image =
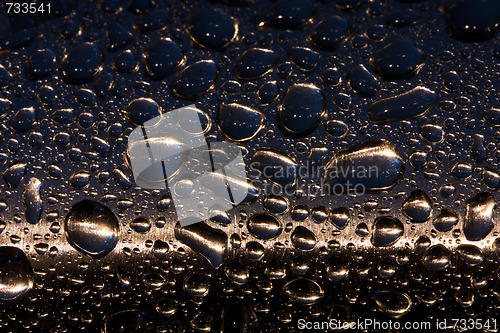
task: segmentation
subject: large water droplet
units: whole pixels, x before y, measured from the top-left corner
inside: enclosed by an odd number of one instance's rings
[[[368,114],[371,120],[377,123],[407,119],[409,118],[422,116],[438,99],[438,95],[434,92],[424,87],[417,87],[409,91],[399,95],[381,100],[374,103],[368,108]]]
[[[278,124],[283,132],[287,135],[294,137],[302,137],[312,132],[316,127],[325,113],[323,94],[321,90],[314,86],[309,84],[295,84],[288,89],[284,97],[278,112]]]
[[[65,231],[68,242],[76,249],[95,258],[99,258],[103,257],[113,250],[117,243],[118,239],[119,226],[117,218],[110,209],[97,202],[89,200],[83,200],[73,205],[65,220]]]
[[[169,39],[163,38],[151,43],[146,49],[143,56],[144,66],[146,73],[153,79],[157,80],[162,79],[173,73],[180,64],[182,60],[182,50],[176,43]]]
[[[61,65],[61,72],[64,79],[73,84],[80,84],[85,83],[93,79],[96,74],[101,70],[101,63],[103,58],[102,54],[97,45],[93,43],[85,42],[73,48],[63,59]]]
[[[424,191],[418,190],[414,190],[410,195],[405,201],[402,205],[402,211],[405,215],[409,217],[412,222],[416,223],[420,223],[424,222],[428,220],[431,214],[432,210],[432,203],[430,199]]]
[[[338,16],[333,16],[321,22],[316,26],[312,29],[308,37],[309,41],[315,46],[320,49],[328,51],[334,51],[338,49],[342,44],[347,37],[349,31],[349,27],[348,22],[344,19]]]
[[[188,66],[181,71],[172,82],[170,86],[173,94],[177,97],[189,100],[194,100],[201,96],[213,86],[216,79],[218,70],[214,61],[210,60],[202,60]]]
[[[384,79],[388,80],[408,78],[415,76],[424,64],[424,55],[420,50],[416,48],[413,42],[409,39],[403,38],[395,41],[382,48],[375,52],[370,60],[371,65]]]
[[[33,287],[34,281],[33,271],[30,263],[27,257],[23,251],[17,248],[8,246],[1,246],[0,251],[0,302],[14,302],[19,300],[26,296]]]
[[[483,239],[490,233],[493,228],[493,220],[494,210],[496,206],[496,200],[492,194],[483,192],[485,193],[480,193],[467,201],[466,205],[464,226],[463,227],[464,234],[467,239],[471,241],[478,241]]]
[[[40,194],[41,181],[36,178],[31,178],[25,188],[23,195],[23,202],[26,208],[26,219],[29,223],[34,224],[39,222],[41,217],[42,211],[42,203],[41,199]]]
[[[316,246],[317,240],[316,236],[313,232],[306,228],[301,226],[297,226],[291,235],[291,239],[294,246],[299,249],[307,251],[312,250]]]
[[[355,185],[362,185],[363,189],[376,191],[386,189],[391,187],[402,178],[404,171],[404,162],[393,146],[389,143],[385,141],[370,141],[336,153],[327,165],[325,169],[324,182],[330,186],[330,190],[335,193],[341,193],[353,191]]]
[[[190,18],[187,25],[187,29],[193,40],[200,45],[207,48],[221,48],[227,46],[233,39],[236,35],[237,30],[236,25],[232,17],[222,10],[218,8],[210,7],[206,7],[194,13]]]
[[[235,103],[223,104],[219,107],[218,120],[221,130],[228,139],[234,141],[245,141],[250,140],[255,137],[261,128],[263,127],[265,118],[261,113],[251,108]]]
[[[282,229],[281,224],[274,216],[266,214],[258,214],[251,217],[248,222],[247,226],[249,231],[256,237],[260,239],[271,239],[277,237],[281,233]]]
[[[194,251],[206,258],[214,267],[219,267],[224,261],[226,255],[228,238],[226,234],[222,231],[211,227],[202,222],[190,225],[181,228],[180,223],[175,224],[175,238],[187,245]]]
[[[294,184],[297,174],[297,163],[291,158],[276,150],[267,149],[263,149],[256,152],[253,157],[251,165],[253,169],[261,172],[263,176],[275,183],[284,186],[290,185]]]
[[[298,279],[294,280],[287,283],[283,286],[283,290],[286,295],[294,302],[300,304],[313,304],[323,297],[324,292],[318,283],[312,280],[303,278]]]
[[[375,292],[374,299],[377,307],[381,312],[390,317],[396,319],[401,317],[409,312],[412,304],[411,298],[407,294],[397,291],[384,290]]]
[[[239,58],[236,63],[235,68],[235,72],[236,76],[242,79],[247,80],[252,80],[260,77],[267,73],[271,68],[277,57],[274,51],[258,48],[251,48],[253,49],[246,50]]]
[[[398,219],[387,216],[376,218],[373,228],[373,233],[371,241],[374,246],[380,246],[380,247],[392,245],[402,236],[404,232],[404,228],[402,223]]]

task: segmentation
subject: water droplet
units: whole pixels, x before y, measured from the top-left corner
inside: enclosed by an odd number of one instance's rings
[[[500,13],[500,2],[493,0],[476,1],[470,0],[445,0],[442,4],[442,12],[446,20],[450,32],[453,37],[466,42],[476,42],[488,40],[494,38],[498,31],[498,20]]]
[[[237,32],[236,25],[232,17],[222,10],[218,8],[210,7],[205,7],[195,13],[189,18],[189,22],[186,26],[191,38],[202,47],[211,48],[222,48],[228,45],[234,38]]]
[[[433,222],[433,225],[438,231],[443,232],[449,231],[457,224],[459,220],[458,216],[455,212],[445,209],[441,211],[441,212],[436,218]]]
[[[306,228],[301,226],[297,226],[293,232],[291,236],[292,243],[296,248],[307,251],[312,250],[316,246],[317,240],[316,236],[313,232]]]
[[[26,163],[18,162],[17,162],[8,167],[2,174],[3,179],[6,181],[10,188],[16,188],[19,184],[24,176],[26,172]]]
[[[315,303],[322,298],[324,294],[323,290],[318,283],[312,280],[303,278],[298,279],[294,280],[287,283],[283,286],[283,291],[290,299],[292,301],[299,304],[303,304],[307,305]]]
[[[424,63],[425,56],[420,50],[416,48],[412,40],[404,38],[392,42],[374,53],[370,61],[371,66],[386,80],[410,78],[418,74]]]
[[[425,124],[421,126],[420,131],[420,135],[426,140],[431,143],[436,143],[440,142],[443,138],[443,130],[440,126],[432,124]]]
[[[487,122],[489,124],[492,126],[500,126],[500,109],[492,108],[488,110],[485,110],[483,113],[483,117]]]
[[[340,229],[344,229],[350,221],[349,210],[344,207],[341,207],[337,208],[331,209],[329,216],[330,221],[338,228]]]
[[[214,267],[219,267],[224,261],[226,255],[228,236],[223,231],[213,228],[202,222],[194,224],[185,227],[181,227],[179,222],[175,225],[175,238],[190,247],[192,250],[206,258]]]
[[[280,29],[293,29],[298,28],[308,22],[313,13],[314,4],[309,0],[280,0],[268,8],[265,8],[262,15],[260,15],[256,18],[258,26],[268,26]]]
[[[399,95],[381,100],[374,103],[368,108],[368,115],[372,121],[378,123],[407,119],[414,117],[419,117],[425,114],[430,107],[438,101],[438,95],[434,92],[424,87],[419,86],[409,91]]]
[[[349,31],[349,27],[348,22],[344,19],[338,16],[333,16],[321,22],[313,28],[308,36],[309,41],[315,46],[320,49],[327,51],[335,51],[340,47],[347,37]]]
[[[414,223],[422,223],[428,220],[431,214],[432,210],[432,203],[430,199],[427,194],[423,191],[419,190],[414,190],[410,195],[405,201],[402,205],[402,212]]]
[[[369,97],[374,95],[378,86],[378,83],[375,77],[366,69],[364,65],[359,64],[350,71],[348,75],[348,84],[351,89],[357,94],[363,97]]]
[[[463,229],[466,239],[472,241],[478,241],[483,239],[490,233],[493,228],[493,220],[494,210],[496,206],[496,201],[493,195],[489,193],[483,192],[468,200],[466,204],[465,217]]]
[[[26,208],[25,216],[28,223],[35,224],[39,222],[41,217],[42,211],[42,203],[40,193],[41,181],[36,178],[31,178],[25,188],[23,195],[23,202]]]
[[[398,219],[391,217],[387,216],[383,216],[376,219],[374,223],[373,229],[373,233],[371,241],[374,246],[382,247],[391,245],[397,242],[398,239],[402,236],[404,232],[404,228],[402,223]]]
[[[342,191],[352,191],[354,186],[361,184],[367,190],[371,190],[375,191],[389,188],[396,184],[402,177],[404,172],[404,162],[393,146],[389,143],[385,141],[370,141],[336,153],[325,168],[324,183],[329,184],[332,191],[339,192],[336,187],[341,187]]]
[[[325,113],[324,100],[322,91],[313,85],[307,84],[295,84],[288,89],[284,97],[278,112],[278,124],[280,128],[286,135],[294,137],[303,137],[310,133],[315,129]]]
[[[467,265],[471,266],[475,266],[481,264],[483,261],[483,255],[481,251],[477,246],[470,244],[463,244],[457,247],[457,251],[460,257]]]
[[[90,173],[86,171],[78,171],[71,175],[68,181],[71,187],[75,188],[76,189],[81,189],[85,187],[89,184],[90,180]]]
[[[296,66],[305,71],[312,71],[317,65],[319,58],[319,54],[311,49],[302,47],[293,47],[288,49],[286,53],[288,58],[293,62]]]
[[[99,258],[103,257],[113,250],[118,240],[119,227],[117,218],[110,209],[97,202],[89,200],[83,200],[73,205],[65,220],[65,231],[68,242],[76,249],[85,254],[87,254],[94,258]]]
[[[250,140],[255,137],[264,124],[265,120],[264,116],[259,112],[251,108],[235,103],[223,104],[219,107],[218,120],[221,130],[227,139],[238,142]]]
[[[249,232],[259,239],[271,239],[277,237],[281,233],[282,229],[281,223],[277,220],[274,216],[266,214],[258,214],[252,216],[249,220],[247,225]]]
[[[143,125],[147,121],[151,119],[160,115],[161,110],[158,104],[153,100],[149,98],[138,98],[130,102],[124,109],[129,120],[133,125],[138,126]]]
[[[27,295],[33,287],[34,281],[33,271],[30,263],[24,252],[17,248],[8,246],[2,246],[0,249],[0,281],[2,282],[0,285],[0,301],[5,303],[18,301]]]
[[[256,152],[253,157],[251,166],[255,170],[259,170],[263,175],[265,177],[271,181],[282,186],[285,186],[294,184],[297,174],[297,164],[289,157],[276,150],[271,150],[263,149]]]
[[[235,66],[235,74],[240,78],[246,80],[252,80],[260,77],[264,75],[271,70],[271,67],[277,58],[276,54],[273,51],[260,48],[251,48],[253,49],[246,50],[238,59]]]
[[[17,111],[10,119],[9,124],[12,129],[17,132],[26,132],[32,127],[36,120],[36,114],[34,108],[30,107],[26,108],[22,108]]]
[[[211,60],[203,60],[194,63],[188,66],[181,71],[172,82],[170,87],[171,87],[172,92],[176,97],[189,100],[195,100],[212,88],[215,82],[218,72],[215,62]]]
[[[160,80],[173,73],[181,63],[183,57],[181,49],[178,44],[167,38],[163,38],[154,41],[147,47],[143,55],[144,69],[148,76],[155,80]]]
[[[412,305],[412,300],[408,294],[397,291],[385,290],[375,291],[374,299],[378,310],[389,317],[397,319],[403,316],[409,312]]]
[[[150,222],[147,218],[143,217],[137,217],[139,218],[135,218],[130,224],[130,228],[136,232],[141,233],[145,233],[149,231],[151,227],[151,223]]]
[[[450,261],[450,257],[451,253],[445,246],[441,244],[437,244],[427,249],[425,255],[424,253],[423,262],[426,267],[431,270],[439,270],[447,267]]]
[[[101,64],[103,57],[101,52],[96,44],[85,42],[73,48],[63,59],[61,65],[61,72],[64,79],[70,83],[76,84],[80,84],[88,82],[93,79],[98,72],[102,69]]]
[[[55,63],[55,55],[53,51],[49,49],[37,49],[31,54],[26,66],[26,74],[30,80],[35,80],[42,79],[48,76],[52,73]]]

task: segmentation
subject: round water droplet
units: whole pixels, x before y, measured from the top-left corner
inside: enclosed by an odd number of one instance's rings
[[[277,237],[281,233],[282,229],[281,223],[277,219],[271,215],[265,214],[258,214],[251,217],[248,222],[247,227],[250,233],[251,233],[256,237],[260,239],[271,239]]]
[[[182,60],[182,50],[176,43],[171,40],[166,38],[162,38],[151,43],[146,49],[143,56],[144,68],[146,72],[152,79],[157,80],[162,79],[173,73],[180,64]]]
[[[96,44],[87,42],[85,42],[73,48],[63,59],[61,65],[61,71],[63,78],[70,83],[77,84],[85,83],[93,79],[96,74],[101,70],[101,65],[103,57],[101,52]]]
[[[142,125],[147,121],[151,119],[160,115],[161,110],[158,104],[153,100],[149,98],[138,98],[130,102],[124,109],[129,120],[134,126],[138,126]]]
[[[402,236],[404,232],[404,228],[402,223],[398,219],[387,216],[376,218],[373,228],[373,233],[371,241],[374,246],[382,247],[391,245],[397,242],[398,239]]]
[[[33,271],[30,263],[27,257],[23,251],[17,248],[8,246],[2,246],[0,249],[0,301],[5,303],[18,301],[27,295],[33,287],[34,281]]]
[[[371,65],[384,79],[388,80],[410,78],[418,74],[424,63],[425,56],[420,50],[416,48],[412,40],[404,38],[395,41],[380,49],[374,53],[370,60]]]
[[[431,214],[432,210],[432,203],[430,199],[424,191],[418,190],[414,190],[410,195],[405,201],[402,206],[402,211],[412,222],[417,223],[422,223],[428,220]]]
[[[437,218],[433,221],[433,225],[438,231],[443,232],[449,231],[457,224],[459,220],[458,216],[455,212],[445,209],[436,217]]]
[[[73,205],[65,220],[65,231],[68,242],[76,249],[95,258],[99,258],[103,257],[113,250],[118,240],[119,225],[116,217],[110,209],[97,202],[89,200],[83,200]]]
[[[237,32],[236,25],[232,17],[222,10],[218,8],[210,7],[205,7],[198,11],[191,16],[187,25],[187,29],[193,40],[200,45],[207,48],[221,48],[227,46],[234,38]]]

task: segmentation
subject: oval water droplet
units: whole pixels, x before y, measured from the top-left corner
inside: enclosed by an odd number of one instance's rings
[[[174,72],[180,64],[182,60],[182,51],[178,44],[167,38],[162,38],[151,43],[146,49],[143,55],[144,69],[148,76],[155,80],[163,79]]]
[[[492,194],[483,192],[468,200],[466,204],[464,225],[463,229],[465,237],[470,241],[478,241],[483,239],[490,233],[493,228],[493,222],[494,210],[496,207],[496,199]]]
[[[274,216],[266,214],[256,214],[251,217],[247,223],[247,227],[250,233],[251,233],[257,238],[266,240],[274,238],[280,235],[282,228],[281,224]]]
[[[419,190],[414,190],[410,195],[405,201],[402,205],[402,212],[414,223],[422,223],[428,220],[431,214],[432,210],[432,203],[430,199],[427,194],[423,191]]]
[[[330,186],[330,190],[334,193],[342,193],[352,191],[354,185],[361,184],[365,190],[374,191],[386,189],[392,187],[402,178],[404,171],[404,163],[401,157],[396,151],[393,145],[385,141],[369,141],[345,150],[338,151],[325,167],[324,178],[324,183]]]
[[[307,305],[315,303],[323,297],[324,292],[320,285],[316,282],[312,280],[303,278],[298,279],[294,280],[287,283],[283,286],[283,290],[286,295],[295,303]]]
[[[191,16],[187,25],[187,29],[192,39],[202,47],[211,48],[222,48],[228,45],[234,38],[236,36],[237,30],[236,24],[231,16],[230,16],[220,8],[208,7],[204,7]]]
[[[403,316],[409,312],[412,305],[412,300],[408,294],[397,291],[386,290],[383,290],[375,292],[374,299],[378,310],[389,317],[397,319]]]
[[[301,226],[297,226],[291,235],[291,239],[294,246],[298,249],[309,251],[313,249],[316,245],[317,241],[316,235],[313,232],[306,228]]]
[[[443,232],[449,231],[457,224],[459,220],[458,216],[455,212],[445,209],[436,217],[437,218],[433,221],[433,225],[438,231]]]
[[[320,49],[327,51],[335,51],[340,47],[347,37],[349,31],[349,27],[348,22],[344,19],[338,16],[334,16],[322,21],[316,26],[312,29],[308,36],[309,41],[315,46]]]
[[[373,122],[379,123],[407,119],[424,115],[427,111],[438,99],[438,95],[434,92],[424,87],[419,86],[409,91],[399,95],[381,100],[374,103],[368,108],[368,115]]]
[[[326,111],[325,109],[323,93],[320,89],[313,85],[307,84],[294,84],[286,92],[278,112],[278,124],[283,132],[287,135],[293,137],[303,137],[312,132],[317,126]]]
[[[416,48],[412,40],[406,38],[402,38],[392,42],[386,46],[376,51],[370,59],[370,63],[374,70],[376,71],[386,80],[410,78],[418,74],[424,63],[425,56],[420,50]]]
[[[188,66],[181,71],[172,82],[170,86],[172,92],[176,97],[189,100],[194,100],[196,99],[208,91],[214,85],[218,72],[215,62],[211,60],[201,60]]]
[[[383,247],[391,245],[397,242],[398,239],[402,236],[404,232],[404,228],[402,223],[398,219],[391,217],[387,216],[383,216],[376,219],[373,227],[373,232],[372,236],[371,241],[373,245],[379,247]]]

